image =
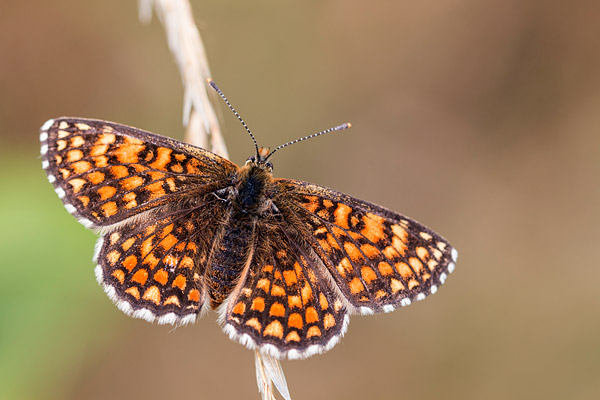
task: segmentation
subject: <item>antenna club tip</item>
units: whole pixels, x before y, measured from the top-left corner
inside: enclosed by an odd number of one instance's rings
[[[344,123],[332,129],[337,130],[344,130],[350,128],[351,128],[352,124],[350,123]]]
[[[212,79],[213,78],[207,78],[206,81],[208,85],[216,91],[219,92],[219,90],[216,84]]]

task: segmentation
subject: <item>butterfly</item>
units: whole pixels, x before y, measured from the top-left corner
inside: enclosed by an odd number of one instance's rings
[[[412,219],[379,206],[316,184],[273,177],[270,157],[279,149],[297,141],[280,146],[273,151],[258,147],[252,134],[257,152],[241,167],[220,156],[198,147],[131,127],[101,120],[63,117],[49,120],[40,128],[42,167],[66,209],[86,227],[100,233],[94,256],[96,277],[112,301],[126,314],[161,324],[183,325],[191,322],[210,309],[217,310],[219,322],[231,339],[277,358],[301,359],[331,349],[346,332],[350,315],[389,312],[435,293],[455,267],[457,252],[443,237]],[[350,127],[345,124],[308,137]],[[211,81],[212,85],[235,112],[220,90]]]

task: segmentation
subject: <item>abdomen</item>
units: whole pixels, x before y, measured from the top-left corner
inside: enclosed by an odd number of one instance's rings
[[[251,256],[252,238],[254,231],[254,220],[246,215],[240,215],[232,211],[228,218],[228,222],[224,224],[222,233],[215,237],[220,238],[219,243],[214,243],[208,274],[208,286],[211,303],[213,309],[219,306],[231,292],[238,282],[248,258]]]

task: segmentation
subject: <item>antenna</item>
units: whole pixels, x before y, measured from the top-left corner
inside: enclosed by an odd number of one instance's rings
[[[320,132],[309,135],[299,139],[294,140],[279,146],[272,151],[267,157],[265,161],[269,159],[277,150],[281,149],[293,144],[312,138],[334,131],[339,131],[347,129],[351,127],[351,123],[346,123],[339,125]]]
[[[229,102],[223,93],[212,79],[208,77],[207,82],[220,96],[228,106],[233,112],[238,119],[242,124],[251,137],[254,143],[256,151],[257,159],[259,158],[259,151],[256,139],[244,121],[233,107]]]

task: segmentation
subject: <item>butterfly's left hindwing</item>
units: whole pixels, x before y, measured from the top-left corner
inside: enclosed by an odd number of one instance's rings
[[[277,179],[280,191],[288,194],[286,202],[288,219],[296,219],[299,233],[325,265],[339,289],[356,313],[367,314],[393,311],[396,307],[408,305],[435,292],[453,270],[457,257],[457,252],[445,239],[426,227],[404,216],[375,205],[321,186],[299,181]]]
[[[109,296],[126,314],[152,322],[167,323],[180,325],[194,321],[204,305],[208,305],[206,285],[206,262],[211,244],[210,240],[219,224],[219,220],[214,216],[223,212],[221,203],[209,204],[210,199],[205,207],[167,212],[160,218],[147,220],[142,224],[127,224],[99,239],[95,261],[97,262],[96,273],[97,279]]]

